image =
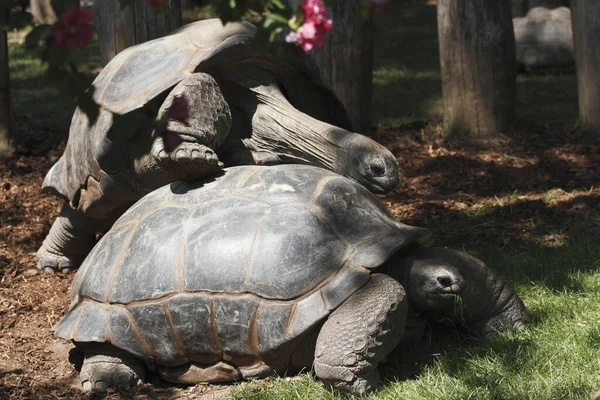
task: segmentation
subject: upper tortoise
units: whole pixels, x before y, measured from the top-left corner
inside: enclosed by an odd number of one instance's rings
[[[399,183],[396,159],[389,150],[367,137],[349,131],[350,124],[343,106],[333,93],[320,79],[317,71],[297,47],[281,47],[277,56],[256,52],[251,44],[256,28],[248,22],[222,24],[218,18],[189,24],[167,36],[131,47],[118,54],[100,73],[94,82],[94,99],[101,107],[99,118],[92,126],[80,108],[75,111],[65,152],[44,178],[43,188],[66,199],[60,214],[37,254],[37,268],[62,271],[76,268],[95,243],[95,233],[109,227],[128,207],[145,194],[167,183],[179,180],[185,181],[215,174],[225,166],[251,164],[301,163],[323,167],[355,180],[374,192],[383,193],[394,189]],[[190,105],[189,126],[169,120],[169,129],[179,133],[184,141],[172,154],[165,153],[162,138],[153,139],[152,127],[142,127],[136,132],[130,132],[125,120],[115,115],[162,117],[175,97],[186,95]]]
[[[381,382],[377,365],[394,349],[403,335],[409,307],[411,312],[464,324],[474,333],[486,335],[502,327],[521,328],[526,310],[522,302],[506,282],[477,259],[451,249],[423,247],[431,242],[430,231],[397,222],[377,197],[356,182],[323,169],[309,166],[285,165],[268,167],[252,166],[228,168],[221,177],[187,183],[177,182],[154,191],[133,205],[98,243],[75,276],[71,290],[71,307],[65,318],[54,327],[56,335],[75,342],[85,355],[80,375],[85,389],[128,386],[143,378],[147,365],[168,381],[182,383],[221,382],[314,368],[317,376],[342,389],[362,393],[378,388]],[[455,296],[461,296],[462,312],[455,313]]]

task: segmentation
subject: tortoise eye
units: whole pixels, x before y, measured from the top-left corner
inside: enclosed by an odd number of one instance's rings
[[[370,166],[370,169],[374,176],[383,176],[385,173],[385,169],[383,166],[375,164],[374,164]]]

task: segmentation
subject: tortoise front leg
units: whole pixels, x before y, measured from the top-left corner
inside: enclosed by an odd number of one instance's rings
[[[373,274],[368,282],[332,313],[322,327],[317,340],[314,365],[316,376],[340,389],[362,394],[375,390],[380,386],[381,377],[377,368],[379,364],[399,343],[405,326],[407,310],[407,304],[404,289],[395,279],[383,274]]]
[[[134,167],[139,180],[150,189],[154,189],[171,182],[179,180],[188,181],[216,174],[225,167],[214,150],[223,144],[230,132],[232,123],[230,109],[221,92],[218,84],[211,76],[205,73],[195,73],[188,77],[173,88],[161,106],[158,117],[162,118],[168,111],[177,97],[184,97],[188,100],[189,116],[186,122],[169,120],[167,124],[167,129],[178,134],[183,141],[173,152],[167,153],[161,136],[154,139],[150,153],[141,156],[134,161]]]
[[[78,268],[96,242],[96,232],[100,231],[105,224],[100,221],[86,217],[83,213],[71,208],[68,202],[64,202],[60,214],[56,219],[51,227],[50,231],[36,255],[36,263],[37,268],[49,272],[53,272],[57,271],[65,273]]]
[[[84,359],[80,373],[80,377],[83,391],[105,391],[109,388],[116,388],[125,392],[129,391],[139,383],[145,377],[146,369],[145,363],[131,354],[107,343],[89,343],[84,350]]]

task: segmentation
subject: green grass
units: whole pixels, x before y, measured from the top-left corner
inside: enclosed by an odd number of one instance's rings
[[[579,237],[559,248],[546,248],[532,245],[526,249],[500,249],[491,246],[465,250],[490,260],[490,266],[500,271],[513,283],[531,311],[531,320],[523,333],[504,333],[491,342],[469,339],[447,332],[437,333],[427,342],[407,355],[398,350],[393,356],[393,362],[384,370],[389,381],[382,389],[364,399],[447,399],[502,400],[585,399],[600,388],[600,277],[597,270],[600,265],[600,248],[593,238]],[[243,383],[229,398],[239,400],[363,398],[335,393],[314,379],[305,375],[298,378],[280,378],[267,383]],[[407,369],[414,369],[407,379],[397,380],[396,376],[404,376]]]

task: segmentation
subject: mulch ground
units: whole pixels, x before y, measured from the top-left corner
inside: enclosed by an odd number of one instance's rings
[[[484,241],[504,246],[543,243],[549,246],[559,246],[571,234],[598,230],[600,226],[600,145],[587,142],[576,130],[557,137],[542,131],[528,133],[526,137],[507,137],[492,150],[480,150],[470,147],[465,150],[450,144],[441,144],[428,139],[436,128],[415,125],[396,129],[378,129],[378,139],[390,148],[398,158],[404,179],[399,189],[384,198],[386,204],[399,219],[406,223],[428,227],[435,231],[439,243],[468,246]],[[87,398],[77,390],[77,374],[68,360],[69,344],[54,337],[50,329],[66,311],[69,304],[68,291],[73,275],[46,274],[35,269],[35,255],[59,210],[62,201],[41,193],[40,188],[45,173],[61,153],[62,147],[57,147],[44,156],[19,156],[0,163],[0,332],[0,399],[24,399]],[[210,398],[228,389],[221,387],[212,390],[202,386],[190,388],[153,387],[146,385],[139,390],[138,398]],[[116,393],[108,398],[120,398]]]

